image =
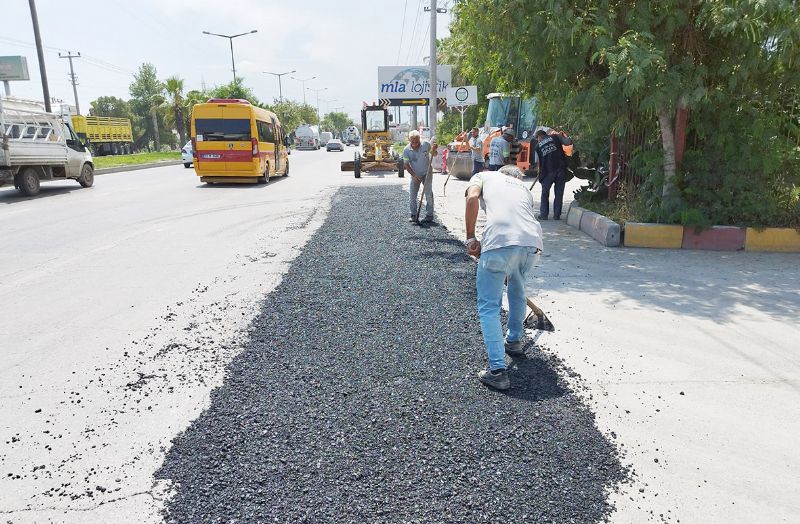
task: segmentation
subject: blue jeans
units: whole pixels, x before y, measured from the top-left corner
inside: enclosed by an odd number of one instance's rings
[[[483,337],[487,352],[490,370],[505,369],[505,352],[503,331],[500,317],[504,284],[507,280],[507,292],[509,307],[507,341],[514,342],[521,340],[524,334],[523,322],[526,310],[526,294],[524,285],[526,277],[533,269],[535,262],[535,247],[510,246],[491,250],[481,253],[477,269],[476,281],[477,295],[477,305]]]
[[[484,167],[484,163],[481,161],[473,160],[473,169],[472,173],[473,175],[483,171]]]
[[[499,171],[503,166],[504,165],[489,164],[488,170],[491,171]]]
[[[425,210],[426,215],[425,218],[429,219],[433,219],[434,215],[434,200],[432,186],[432,177],[427,176],[423,178],[424,184],[420,184],[414,177],[410,177],[409,183],[410,203],[410,211],[411,217],[418,219],[417,215],[418,207],[418,195],[421,185],[423,185],[423,190],[424,198],[426,203]]]
[[[553,206],[553,214],[555,218],[560,218],[562,211],[563,197],[566,180],[566,173],[563,168],[554,172],[546,173],[540,178],[541,187],[540,216],[544,217],[548,217],[549,211],[549,199],[551,186],[553,186],[555,191]]]

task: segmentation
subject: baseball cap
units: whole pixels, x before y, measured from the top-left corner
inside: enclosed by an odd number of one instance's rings
[[[509,127],[510,128],[506,128],[503,132],[504,135],[507,135],[511,137],[515,137],[515,133],[514,129]]]

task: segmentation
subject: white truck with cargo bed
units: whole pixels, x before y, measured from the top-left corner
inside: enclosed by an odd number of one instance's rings
[[[87,145],[80,140],[71,127],[61,116],[46,112],[38,102],[8,97],[0,97],[0,186],[13,183],[25,196],[33,196],[39,193],[41,181],[73,179],[77,181],[84,187],[91,187],[94,179],[94,164]]]

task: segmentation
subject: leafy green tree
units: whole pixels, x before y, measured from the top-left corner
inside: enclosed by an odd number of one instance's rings
[[[129,104],[132,114],[142,125],[144,132],[137,142],[152,140],[156,145],[156,149],[160,148],[159,124],[160,112],[153,104],[160,99],[156,98],[161,96],[159,104],[163,104],[163,84],[158,80],[156,69],[151,63],[143,63],[134,75],[134,81],[128,86],[131,97]]]
[[[639,158],[641,172],[647,176],[652,208],[673,214],[666,220],[693,220],[702,214],[709,220],[741,220],[733,209],[774,198],[761,189],[774,186],[775,178],[784,179],[784,189],[792,192],[800,166],[796,145],[800,142],[789,108],[798,100],[800,46],[797,0],[686,1],[586,0],[528,2],[524,0],[488,0],[456,3],[450,40],[445,44],[462,76],[492,91],[521,92],[538,96],[541,122],[569,129],[582,143],[602,144],[611,132],[621,136],[631,126],[654,130],[660,156]],[[678,165],[676,151],[685,145],[677,140],[687,135],[685,163]]]
[[[90,103],[90,108],[89,112],[90,116],[97,116],[121,118],[131,118],[131,112],[127,101],[113,96],[101,96]]]
[[[167,97],[167,102],[169,109],[166,114],[167,125],[174,126],[179,136],[181,145],[186,142],[186,131],[184,114],[185,108],[185,101],[183,93],[184,87],[184,81],[175,75],[166,79],[164,83],[164,87]]]
[[[320,124],[322,130],[335,132],[339,133],[349,126],[355,124],[345,112],[330,112],[324,116]]]
[[[273,104],[267,107],[277,115],[287,133],[294,131],[300,124],[305,123],[314,125],[320,123],[315,108],[307,104],[304,104],[283,98],[283,101],[276,100]]]
[[[213,88],[210,92],[211,97],[218,98],[244,99],[249,101],[253,105],[261,106],[261,103],[255,95],[251,88],[244,85],[244,78],[237,78],[235,82],[233,81],[229,83]]]

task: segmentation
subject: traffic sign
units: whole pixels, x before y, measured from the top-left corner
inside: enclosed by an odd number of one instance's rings
[[[429,99],[427,98],[392,99],[382,98],[379,101],[379,105],[386,107],[393,106],[404,106],[408,107],[415,106],[429,106]],[[443,107],[446,103],[446,99],[439,97],[438,102],[439,107]]]
[[[451,87],[447,89],[447,105],[451,107],[458,106],[466,106],[475,105],[478,103],[477,86],[463,86],[459,87]]]
[[[28,69],[26,57],[22,56],[2,56],[0,59],[0,80],[5,81],[17,81],[21,80],[25,81],[30,79]]]

